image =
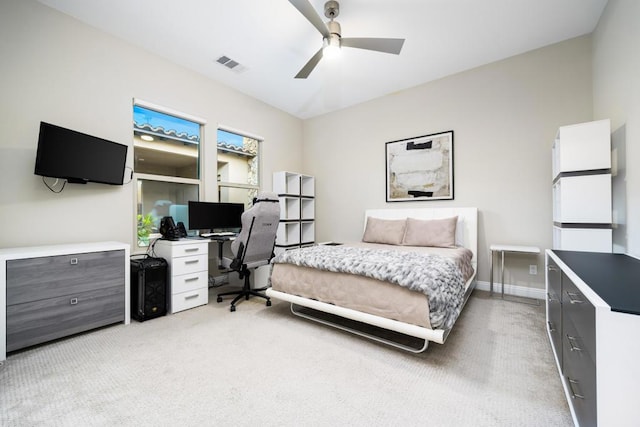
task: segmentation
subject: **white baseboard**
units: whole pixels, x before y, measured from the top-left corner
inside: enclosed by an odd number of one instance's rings
[[[506,284],[505,282],[504,291],[505,295],[510,295],[519,297],[523,297],[536,299],[543,300],[545,299],[545,289],[528,287],[516,285]],[[489,292],[490,290],[490,283],[487,281],[476,281],[476,289],[477,289]],[[494,283],[493,290],[494,290],[494,294],[498,293],[499,294],[501,290],[501,283]]]

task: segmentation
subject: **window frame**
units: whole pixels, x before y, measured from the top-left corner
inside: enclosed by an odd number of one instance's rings
[[[133,202],[134,210],[132,234],[134,243],[132,253],[136,254],[148,252],[149,246],[138,246],[137,226],[138,204],[138,188],[140,180],[194,185],[198,186],[198,197],[201,201],[205,193],[204,188],[206,180],[206,174],[204,165],[205,153],[205,140],[204,136],[205,132],[206,120],[202,118],[135,98],[133,98],[131,109],[132,116],[134,106],[138,106],[193,122],[199,124],[200,128],[200,140],[198,144],[198,178],[187,178],[136,172],[134,167],[132,181],[135,191],[133,191]],[[135,157],[135,146],[132,146],[132,152]]]
[[[262,174],[263,168],[262,149],[264,141],[263,137],[258,135],[221,124],[218,124],[216,131],[216,166],[215,193],[220,194],[220,187],[237,189],[254,190],[259,193],[261,189],[261,184],[263,180]],[[217,136],[219,130],[256,140],[258,149],[257,148],[258,165],[257,184],[248,184],[224,181],[217,181],[217,175],[218,153],[219,153]]]

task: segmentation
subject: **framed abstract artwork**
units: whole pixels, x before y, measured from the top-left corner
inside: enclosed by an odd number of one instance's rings
[[[385,146],[386,156],[386,202],[405,201],[438,200],[452,200],[454,196],[453,153],[453,131],[438,133],[395,141],[387,142]]]

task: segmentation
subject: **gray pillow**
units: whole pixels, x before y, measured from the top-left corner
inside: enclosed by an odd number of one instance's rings
[[[405,231],[406,220],[390,220],[371,217],[367,217],[367,222],[364,234],[362,240],[365,242],[398,245],[402,244]]]
[[[422,220],[411,218],[407,218],[406,225],[406,229],[403,241],[403,245],[414,246],[449,247],[455,247],[456,228],[458,216],[449,218],[428,220]]]

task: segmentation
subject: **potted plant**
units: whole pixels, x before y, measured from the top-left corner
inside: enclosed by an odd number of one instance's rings
[[[139,214],[137,216],[137,230],[138,246],[148,246],[149,242],[149,237],[152,231],[152,228],[154,224],[152,215],[150,214],[145,215]]]

